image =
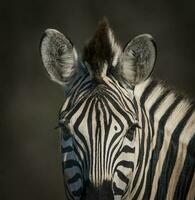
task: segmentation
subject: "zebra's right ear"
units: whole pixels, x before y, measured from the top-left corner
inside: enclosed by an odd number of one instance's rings
[[[71,42],[61,33],[56,30],[52,29],[47,29],[44,33],[41,40],[40,45],[40,51],[43,63],[47,72],[52,80],[62,85],[69,83],[77,71],[77,54]]]

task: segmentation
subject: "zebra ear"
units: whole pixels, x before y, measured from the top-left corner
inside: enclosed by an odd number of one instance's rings
[[[154,68],[156,57],[157,52],[155,43],[151,35],[147,34],[143,34],[136,37],[130,42],[128,43],[124,49],[122,56],[122,61],[121,65],[122,69],[122,78],[123,78],[131,84],[135,85],[136,84],[147,79],[151,74]]]
[[[43,35],[40,44],[40,51],[42,58],[43,63],[51,79],[56,82],[62,85],[69,83],[72,78],[75,74],[76,73],[77,59],[77,54],[71,42],[61,33],[56,30],[52,29],[47,29]]]

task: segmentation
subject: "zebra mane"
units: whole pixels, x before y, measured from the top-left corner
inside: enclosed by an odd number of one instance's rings
[[[108,67],[115,66],[118,62],[119,55],[121,54],[121,48],[118,44],[115,39],[112,31],[109,26],[108,22],[106,18],[104,18],[99,24],[98,28],[94,36],[84,48],[83,53],[83,61],[87,63],[89,70],[93,77],[100,79],[101,76],[106,75],[106,74]]]

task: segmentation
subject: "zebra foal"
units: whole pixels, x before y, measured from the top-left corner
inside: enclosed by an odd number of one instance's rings
[[[195,196],[195,119],[194,104],[157,81],[150,78],[156,59],[156,45],[151,35],[145,34],[136,37],[123,48],[118,44],[106,20],[102,20],[95,34],[83,51],[83,55],[79,57],[71,41],[57,30],[47,29],[42,38],[40,48],[43,63],[51,79],[64,86],[66,93],[66,98],[59,115],[59,124],[62,134],[61,144],[62,154],[62,162],[64,178],[65,194],[67,200],[94,199],[108,200],[130,199],[135,200],[172,199],[179,200],[186,199],[193,200]]]

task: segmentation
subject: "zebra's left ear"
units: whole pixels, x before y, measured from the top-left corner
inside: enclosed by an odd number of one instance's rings
[[[156,58],[157,51],[156,46],[154,40],[151,35],[147,34],[143,34],[136,37],[130,42],[127,44],[121,56],[121,72],[120,72],[123,79],[124,79],[128,82],[133,85],[135,85],[140,82],[146,80],[151,74],[154,68],[154,66]]]

